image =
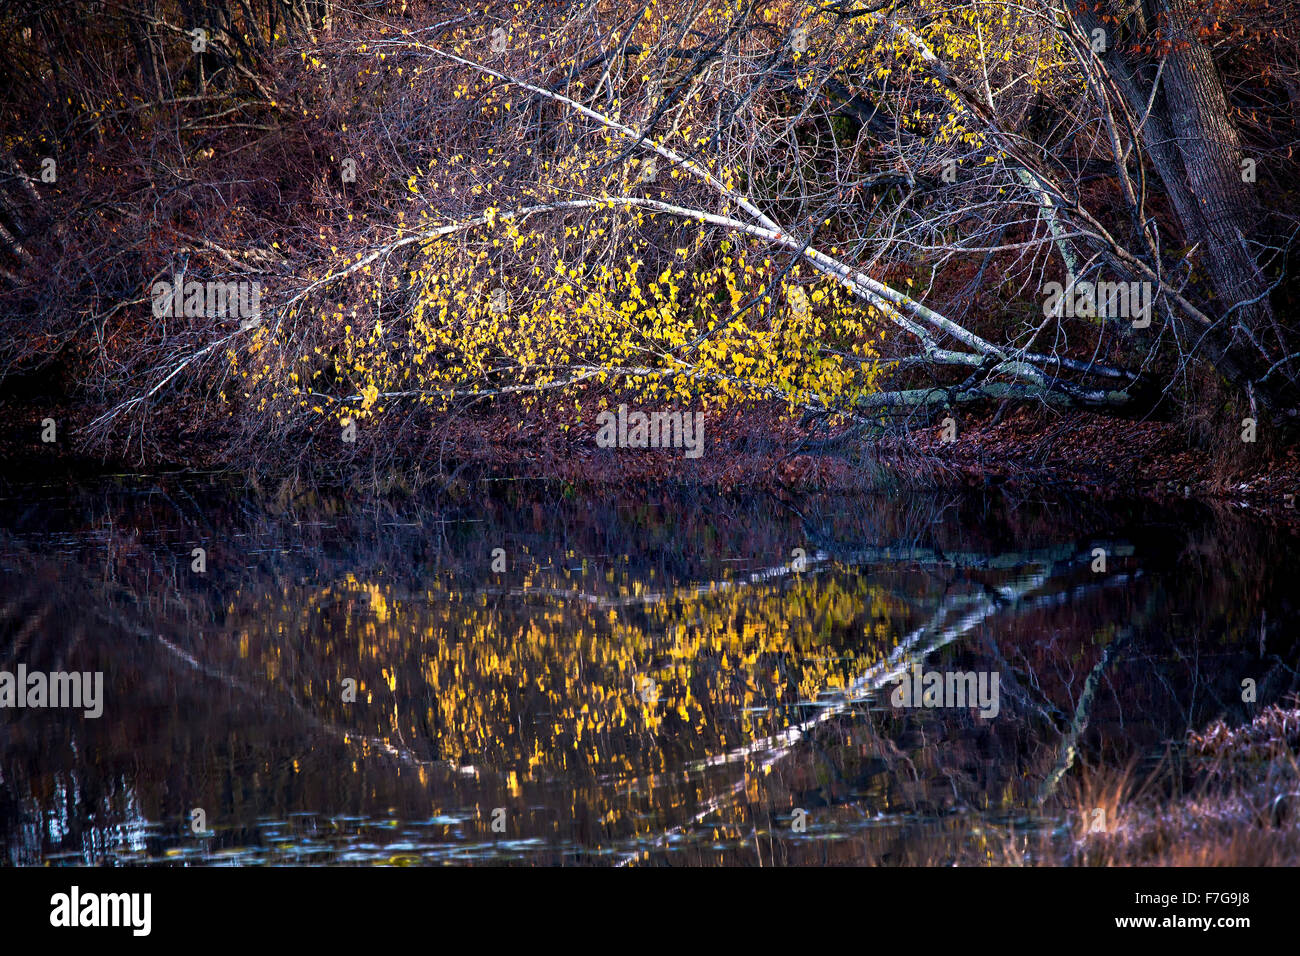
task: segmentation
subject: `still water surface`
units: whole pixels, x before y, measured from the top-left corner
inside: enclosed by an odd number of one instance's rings
[[[1001,493],[802,497],[714,496],[665,488],[595,495],[540,484],[490,483],[459,503],[245,491],[221,480],[188,476],[10,488],[0,495],[0,669],[103,671],[106,700],[99,720],[71,710],[0,709],[0,859],[12,864],[440,864],[445,863],[630,864],[942,863],[973,858],[985,841],[1070,828],[1054,787],[1072,738],[1089,765],[1153,765],[1189,729],[1220,715],[1245,720],[1240,681],[1256,680],[1260,707],[1296,690],[1298,540],[1280,529],[1195,504],[1107,503]],[[965,708],[894,708],[896,679],[913,666],[999,675],[996,717]],[[204,548],[206,570],[194,571],[194,548]],[[1079,706],[1091,673],[1097,690]]]

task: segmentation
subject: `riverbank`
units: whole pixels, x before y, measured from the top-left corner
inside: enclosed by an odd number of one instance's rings
[[[156,420],[145,430],[125,428],[112,444],[91,447],[82,437],[91,416],[69,407],[29,402],[0,414],[0,439],[7,449],[5,473],[10,479],[188,470],[245,472],[269,479],[288,477],[341,485],[365,484],[388,493],[436,483],[451,490],[477,478],[529,478],[590,486],[676,482],[726,490],[747,488],[789,492],[861,490],[871,488],[939,489],[1002,486],[1019,489],[1048,486],[1100,497],[1184,498],[1211,501],[1300,523],[1300,449],[1284,440],[1193,442],[1186,427],[1167,421],[1130,421],[1079,412],[1063,415],[1046,409],[1018,408],[1003,416],[991,408],[965,414],[955,433],[938,423],[881,439],[850,435],[845,428],[815,436],[798,421],[771,409],[751,407],[707,414],[703,453],[691,458],[683,449],[600,448],[595,439],[596,409],[576,409],[567,422],[540,421],[509,407],[455,415],[440,423],[358,431],[354,444],[318,432],[279,447],[276,459],[259,448],[240,458],[229,435],[187,427],[178,416]],[[55,422],[54,441],[46,441],[49,420]]]

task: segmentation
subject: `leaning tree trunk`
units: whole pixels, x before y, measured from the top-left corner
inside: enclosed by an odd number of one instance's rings
[[[1190,188],[1200,214],[1197,239],[1204,242],[1211,262],[1210,279],[1224,306],[1241,305],[1234,315],[1259,342],[1266,330],[1275,336],[1274,342],[1280,349],[1285,345],[1268,300],[1268,283],[1245,241],[1254,233],[1258,220],[1258,205],[1253,185],[1243,181],[1240,136],[1232,122],[1221,78],[1207,46],[1198,39],[1189,0],[1169,0],[1170,26],[1176,36],[1175,45],[1166,62],[1164,92],[1170,120]]]
[[[1109,75],[1123,95],[1133,116],[1141,122],[1142,149],[1163,187],[1187,244],[1200,247],[1206,282],[1216,301],[1210,317],[1218,321],[1212,330],[1191,326],[1186,331],[1227,380],[1244,390],[1267,409],[1294,414],[1299,383],[1289,375],[1287,383],[1260,381],[1273,363],[1287,353],[1289,344],[1269,302],[1269,283],[1249,245],[1260,222],[1260,206],[1252,183],[1243,182],[1241,137],[1232,120],[1223,82],[1210,50],[1199,35],[1193,0],[1148,0],[1144,11],[1141,3],[1128,9],[1124,27],[1133,40],[1148,43],[1170,41],[1163,69],[1144,58],[1127,55],[1122,47],[1113,44],[1102,57]],[[1090,32],[1115,22],[1100,11],[1082,12],[1077,19]],[[1159,33],[1149,28],[1158,22]]]

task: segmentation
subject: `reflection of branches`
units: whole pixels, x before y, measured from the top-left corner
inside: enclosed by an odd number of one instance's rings
[[[1044,695],[1035,675],[1030,671],[1025,675],[1034,690],[1038,692],[1038,699],[1026,689],[1018,687],[1015,679],[1020,676],[1014,666],[1002,653],[997,640],[990,638],[985,644],[996,661],[1003,676],[1000,683],[1004,693],[1008,689],[1018,693],[1024,703],[1038,712],[1049,725],[1055,726],[1056,721],[1065,722],[1069,718],[1053,702]]]
[[[1132,636],[1132,628],[1125,628],[1106,647],[1100,658],[1087,677],[1075,711],[1073,720],[1063,739],[1055,768],[1044,781],[1037,802],[1042,803],[1052,794],[1072,765],[1077,755],[1078,738],[1088,726],[1092,702],[1102,676]]]
[[[754,571],[738,579],[711,580],[691,587],[680,587],[667,591],[651,591],[616,597],[603,596],[576,589],[564,589],[526,586],[515,588],[479,588],[474,593],[487,596],[543,597],[589,604],[598,609],[621,608],[657,605],[670,601],[699,599],[734,589],[740,589],[766,583],[798,572],[789,564],[782,564]],[[819,553],[807,559],[806,572],[829,567],[825,554]]]
[[[818,727],[849,710],[853,705],[870,699],[932,653],[964,636],[1001,610],[1014,608],[1020,612],[1056,603],[1077,592],[1055,593],[1030,597],[1052,579],[1050,573],[1038,572],[1021,579],[1016,585],[1004,587],[1001,592],[976,598],[976,607],[963,613],[949,624],[949,618],[971,603],[967,595],[948,595],[930,620],[904,638],[887,658],[871,666],[846,688],[832,693],[815,716],[779,732],[702,761],[691,768],[701,770],[748,760],[763,755],[755,770],[764,775]],[[745,789],[749,776],[747,772],[728,789],[712,798],[688,821],[664,832],[654,841],[657,846],[726,806]],[[1128,583],[1132,577],[1121,573],[1078,590],[1089,590]],[[619,865],[629,865],[642,851],[638,850],[622,859]]]
[[[309,727],[337,738],[350,747],[362,742],[376,753],[415,767],[445,767],[445,762],[420,758],[408,749],[396,746],[384,739],[342,728],[317,716],[305,708],[287,689],[284,694],[293,710]],[[139,635],[155,640],[174,657],[192,670],[242,693],[257,701],[263,701],[273,696],[229,674],[205,664],[161,635],[143,628],[131,627]]]
[[[806,558],[803,573],[862,567],[874,569],[913,566],[1006,571],[1031,566],[1046,566],[1055,573],[1069,566],[1088,562],[1092,557],[1078,554],[1072,545],[991,555],[898,545],[841,550],[820,550]],[[733,589],[754,586],[800,572],[789,563],[761,569],[734,580],[712,580],[698,585],[615,597],[593,594],[576,588],[568,589],[527,586],[512,588],[478,588],[474,593],[485,596],[538,597],[589,604],[598,609],[622,608],[657,605],[666,601],[697,599]],[[1104,547],[1111,556],[1130,556],[1135,552],[1131,545],[1097,538],[1089,547]]]
[[[948,598],[929,622],[908,635],[885,660],[871,667],[814,717],[780,732],[704,761],[702,767],[723,765],[746,760],[758,754],[767,754],[758,766],[759,773],[765,773],[794,748],[812,730],[846,710],[852,703],[866,698],[907,671],[913,661],[923,659],[927,653],[948,643],[995,611],[997,605],[986,601],[983,613],[970,613],[952,627],[945,628],[941,625],[957,602]],[[747,785],[748,775],[744,774],[729,789],[713,797],[687,822],[672,828],[659,836],[654,845],[660,845],[672,836],[701,821],[730,803]],[[632,863],[641,850],[619,861],[621,866]]]

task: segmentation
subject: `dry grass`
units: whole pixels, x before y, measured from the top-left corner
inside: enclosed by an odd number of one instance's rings
[[[1293,866],[1300,863],[1300,771],[1296,755],[1300,744],[1300,708],[1294,700],[1287,706],[1266,707],[1248,726],[1232,727],[1218,720],[1200,732],[1189,734],[1180,771],[1165,762],[1140,785],[1134,785],[1131,770],[1081,774],[1068,798],[1075,803],[1078,820],[1084,821],[1084,811],[1098,806],[1105,812],[1105,830],[1077,827],[1060,863],[1083,865],[1212,866]]]

